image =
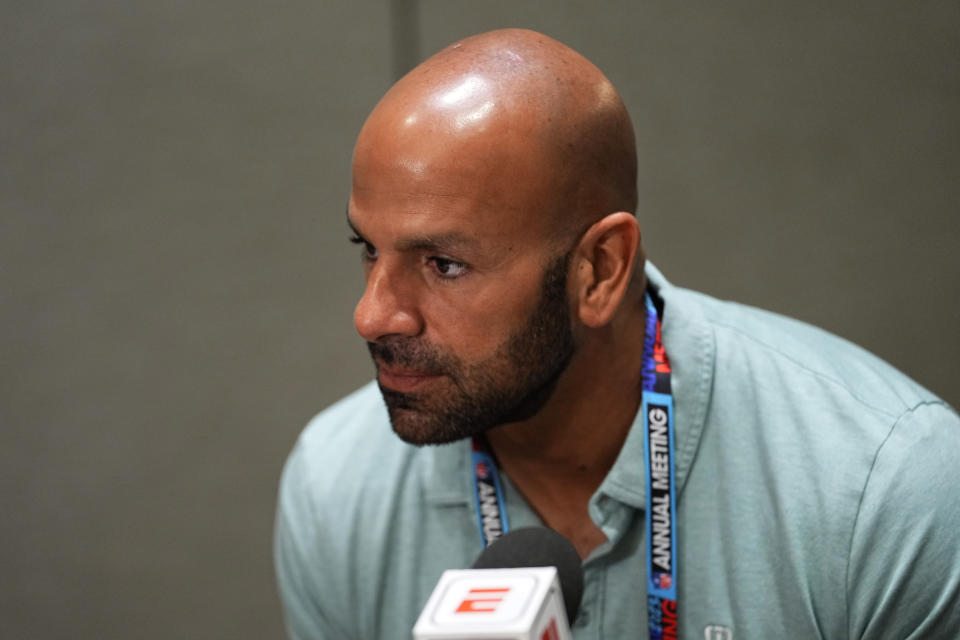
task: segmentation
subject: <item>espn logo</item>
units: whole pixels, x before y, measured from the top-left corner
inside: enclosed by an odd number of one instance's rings
[[[526,640],[572,640],[565,618],[563,603],[556,568],[552,567],[528,568],[457,570],[445,570],[413,629],[414,640],[442,640],[482,638],[522,638]]]
[[[503,601],[510,589],[507,587],[502,588],[498,587],[492,588],[471,588],[455,610],[456,614],[485,613],[492,613],[496,611],[498,605]]]

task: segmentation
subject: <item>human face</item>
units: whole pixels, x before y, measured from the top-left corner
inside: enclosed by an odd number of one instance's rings
[[[544,241],[535,224],[515,222],[516,216],[486,209],[471,198],[422,198],[391,189],[384,198],[379,190],[355,189],[348,216],[362,250],[367,286],[353,317],[359,334],[367,340],[394,430],[402,439],[415,444],[441,443],[475,435],[495,426],[530,418],[544,405],[574,351],[566,282],[569,254]]]
[[[486,96],[478,85],[478,109],[447,114],[447,93],[435,97],[394,96],[377,107],[362,129],[354,152],[353,179],[348,218],[362,248],[367,286],[353,316],[357,331],[370,345],[395,430],[405,439],[414,443],[447,442],[529,414],[540,405],[570,357],[570,318],[565,285],[565,268],[555,261],[568,250],[558,240],[555,216],[559,203],[556,165],[549,163],[528,134],[533,125],[508,118],[481,117],[477,114],[498,113],[496,96]]]
[[[431,344],[421,337],[393,337],[367,344],[378,369],[378,383],[387,406],[393,429],[401,439],[414,445],[439,444],[479,435],[497,425],[526,419],[537,413],[550,396],[558,378],[566,367],[574,350],[566,292],[566,272],[569,258],[569,253],[554,260],[544,274],[539,298],[529,317],[497,347],[493,355],[478,362],[464,362],[448,349]],[[385,372],[390,371],[427,371],[450,380],[448,385],[421,389]],[[410,388],[407,392],[391,388],[391,383]]]

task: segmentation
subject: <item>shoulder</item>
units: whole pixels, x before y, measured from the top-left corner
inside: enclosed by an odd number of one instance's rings
[[[332,405],[314,417],[303,430],[288,459],[281,484],[281,495],[297,494],[299,508],[309,510],[312,522],[320,518],[326,526],[341,529],[357,518],[376,517],[381,507],[401,483],[399,479],[411,469],[411,461],[425,452],[403,442],[393,433],[382,397],[375,383],[370,383]],[[322,516],[335,515],[327,520]]]
[[[304,429],[286,463],[280,487],[274,545],[278,582],[288,627],[294,637],[372,638],[389,636],[395,624],[411,629],[417,614],[444,567],[463,566],[475,551],[476,527],[470,508],[468,483],[469,441],[418,448],[403,442],[394,434],[379,389],[371,383],[320,413]]]
[[[850,636],[863,638],[902,637],[958,637],[960,630],[960,563],[960,470],[960,418],[942,402],[926,402],[901,415],[876,453],[862,493],[850,542],[846,582]]]
[[[844,398],[869,411],[895,417],[926,403],[941,402],[934,394],[880,358],[843,338],[801,321],[743,304],[716,299],[700,293],[673,287],[673,294],[700,308],[705,322],[709,325],[716,341],[718,365],[733,367],[742,366],[744,370],[759,371],[766,375],[775,371],[791,382],[810,381],[836,400]]]
[[[392,432],[386,408],[376,384],[371,382],[326,408],[310,420],[300,435],[294,449],[294,453],[306,459],[311,466],[326,476],[341,470],[347,472],[364,464],[372,458],[378,458],[384,454],[400,454],[405,447]]]
[[[298,446],[311,449],[345,446],[351,446],[355,441],[378,435],[384,426],[389,434],[389,420],[384,403],[375,383],[370,382],[322,411],[309,421],[299,439]]]
[[[726,552],[779,564],[779,591],[813,599],[818,623],[850,637],[953,637],[960,632],[960,612],[953,604],[960,598],[960,458],[960,418],[946,403],[886,362],[850,342],[808,324],[765,311],[667,285],[663,292],[667,317],[672,311],[682,315],[678,355],[701,354],[707,384],[703,438],[691,478],[700,491],[684,495],[707,511],[719,485],[726,500],[721,509],[738,503],[757,520],[754,526],[738,530],[737,539],[724,541]],[[678,405],[691,396],[692,381],[676,391]]]
[[[449,505],[466,505],[470,497],[468,475],[462,471],[469,463],[469,440],[442,445],[419,447],[403,442],[393,431],[379,388],[371,383],[336,403],[313,418],[303,431],[287,460],[281,480],[278,517],[286,521],[287,527],[313,540],[310,547],[330,554],[330,562],[339,563],[352,560],[364,564],[377,554],[389,554],[391,545],[407,546],[411,539],[433,524],[434,507]]]

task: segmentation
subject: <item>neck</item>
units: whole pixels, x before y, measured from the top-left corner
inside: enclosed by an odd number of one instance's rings
[[[537,415],[526,421],[502,425],[487,432],[487,440],[505,472],[518,484],[551,486],[553,492],[568,491],[593,493],[612,467],[633,422],[641,400],[641,367],[644,326],[643,312],[633,311],[603,329],[592,332],[582,344],[559,380],[550,400]]]
[[[608,538],[590,518],[588,507],[590,500],[615,462],[630,429],[642,398],[641,371],[644,328],[644,315],[641,307],[601,330],[593,332],[582,342],[545,407],[530,420],[502,425],[489,431],[487,439],[503,470],[545,524],[568,538],[583,559]]]

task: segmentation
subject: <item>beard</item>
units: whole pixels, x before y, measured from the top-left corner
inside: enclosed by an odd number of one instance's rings
[[[368,345],[371,355],[387,364],[442,374],[444,378],[436,382],[450,383],[442,388],[402,393],[379,385],[395,432],[403,440],[413,445],[440,444],[480,435],[498,425],[525,420],[536,414],[550,398],[560,376],[569,364],[575,349],[566,292],[566,275],[570,257],[569,253],[555,259],[545,271],[538,302],[525,322],[497,347],[493,355],[478,362],[466,364],[452,354],[419,338],[391,337]]]

